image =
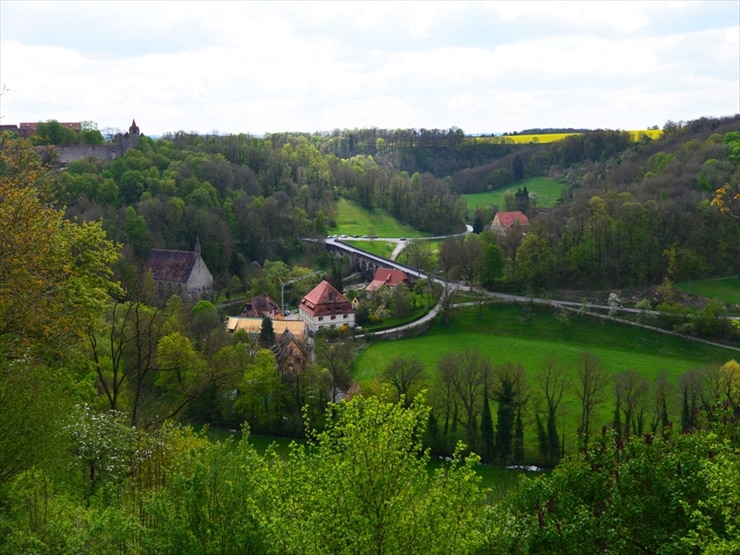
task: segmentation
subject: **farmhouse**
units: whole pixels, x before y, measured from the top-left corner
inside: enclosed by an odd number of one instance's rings
[[[250,318],[261,318],[268,317],[272,319],[282,319],[283,315],[282,311],[275,301],[273,301],[266,293],[252,298],[246,303],[239,316]]]
[[[327,281],[323,280],[300,301],[299,308],[300,317],[307,323],[310,332],[316,332],[324,328],[335,329],[343,326],[354,327],[355,323],[355,314],[350,302]]]
[[[202,259],[200,244],[197,240],[194,251],[151,249],[147,258],[146,267],[152,274],[155,284],[156,297],[159,303],[164,303],[170,295],[175,294],[181,296],[186,303],[194,303],[200,300],[210,300],[213,288],[213,276]]]
[[[499,212],[495,215],[491,225],[491,230],[499,234],[503,234],[512,226],[516,224],[522,227],[525,227],[529,225],[529,221],[526,215],[520,211],[512,211],[510,212]]]
[[[397,269],[381,268],[377,268],[373,281],[367,285],[366,290],[367,293],[374,293],[384,286],[392,289],[402,283],[409,285],[409,277],[402,271]]]

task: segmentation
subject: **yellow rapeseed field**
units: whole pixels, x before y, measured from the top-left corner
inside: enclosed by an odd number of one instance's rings
[[[548,134],[537,134],[513,135],[486,137],[479,137],[475,138],[476,141],[496,143],[499,144],[539,144],[556,142],[573,135],[578,135],[581,133],[552,133]],[[634,141],[638,141],[645,135],[652,139],[656,139],[660,137],[663,132],[659,129],[650,129],[646,130],[632,130],[628,131],[632,136]]]

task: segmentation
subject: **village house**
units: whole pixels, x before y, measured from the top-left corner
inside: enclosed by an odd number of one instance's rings
[[[240,314],[240,316],[250,318],[263,318],[268,317],[272,319],[283,319],[283,313],[279,306],[266,293],[258,296],[254,297],[247,301]]]
[[[291,381],[297,380],[302,374],[306,365],[309,361],[309,352],[306,343],[305,335],[299,336],[292,333],[288,327],[280,335],[273,349],[277,366],[281,374],[286,380]]]
[[[525,227],[529,225],[529,221],[526,215],[520,211],[512,211],[508,212],[497,212],[491,224],[491,228],[494,232],[502,235],[513,225],[517,224],[521,227]]]
[[[160,303],[164,303],[173,294],[181,296],[184,302],[192,304],[200,300],[211,300],[213,288],[213,276],[202,259],[200,244],[197,240],[194,251],[151,249],[147,258],[146,267],[152,274],[155,284],[156,299]]]
[[[336,329],[346,326],[351,328],[355,327],[355,314],[351,303],[327,281],[323,280],[302,299],[299,304],[299,313],[301,317],[307,324],[309,331],[313,333],[325,328]]]
[[[382,287],[387,287],[392,289],[403,283],[408,286],[410,283],[408,276],[402,271],[397,269],[381,268],[377,268],[373,281],[368,284],[365,291],[369,294],[376,292]]]

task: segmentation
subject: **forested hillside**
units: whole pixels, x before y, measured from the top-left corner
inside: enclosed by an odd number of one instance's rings
[[[634,142],[628,132],[594,131],[546,145],[496,145],[465,137],[461,130],[351,130],[320,134],[275,134],[260,138],[248,136],[201,136],[182,133],[156,140],[141,138],[139,147],[107,165],[93,160],[74,162],[56,178],[59,200],[68,206],[68,216],[92,220],[102,217],[108,236],[126,245],[127,260],[143,259],[150,247],[190,249],[199,237],[207,264],[217,277],[217,289],[224,290],[235,276],[246,288],[245,269],[253,261],[298,259],[304,253],[303,237],[327,235],[334,224],[336,199],[343,196],[368,209],[383,209],[405,223],[433,235],[459,232],[477,216],[489,222],[497,209],[469,214],[459,194],[504,188],[530,176],[550,176],[563,180],[561,204],[544,214],[534,204],[528,215],[534,222],[525,241],[508,254],[517,271],[509,276],[532,287],[598,289],[660,283],[666,276],[678,280],[738,272],[738,231],[736,223],[709,205],[716,188],[737,180],[738,117],[666,124],[663,139]]]
[[[384,373],[358,393],[349,372],[358,347],[351,334],[318,333],[303,367],[285,373],[276,361],[281,352],[268,324],[257,337],[227,332],[217,306],[204,300],[190,305],[177,296],[157,304],[152,278],[140,269],[150,248],[192,249],[197,240],[221,294],[279,294],[281,284],[313,276],[318,267],[341,289],[348,268],[301,239],[323,237],[333,229],[338,198],[354,201],[365,210],[382,210],[428,235],[462,232],[466,222],[489,220],[501,206],[469,214],[460,193],[516,185],[529,175],[562,179],[563,195],[555,208],[544,210],[521,188],[514,199],[532,223],[499,236],[490,231],[447,238],[433,255],[429,244],[410,240],[405,255],[411,265],[490,289],[607,288],[663,284],[666,304],[672,280],[737,273],[740,245],[735,194],[740,177],[740,116],[666,125],[662,139],[635,141],[623,131],[595,131],[548,145],[500,145],[471,140],[460,131],[362,130],[317,134],[206,136],[181,133],[155,140],[144,137],[121,158],[105,164],[92,159],[55,167],[51,150],[40,155],[31,142],[0,133],[0,553],[578,553],[739,552],[740,500],[735,482],[740,469],[740,366],[731,360],[687,372],[673,391],[665,373],[652,385],[635,371],[610,376],[594,354],[581,353],[575,372],[581,410],[578,433],[567,439],[559,426],[567,374],[554,357],[543,359],[533,400],[522,364],[488,360],[477,350],[439,355],[435,380],[428,388],[416,358],[388,360]],[[548,465],[562,459],[553,472],[507,492],[486,489],[476,469],[481,459],[502,466],[525,461],[525,430]],[[433,283],[421,280],[366,301],[363,288],[356,294],[358,323],[403,315],[436,301]],[[678,320],[681,332],[735,337],[724,306]],[[243,421],[245,438],[250,431],[307,439],[287,450],[260,452],[238,436]],[[546,317],[552,337],[566,338],[580,317],[560,312]],[[607,391],[615,393],[613,426],[591,430],[595,405],[606,406]],[[500,320],[518,321],[516,335],[532,333],[533,308],[525,302]],[[452,298],[444,296],[439,326],[449,326]],[[483,322],[482,303],[461,313]],[[447,462],[432,460],[429,448],[450,457]],[[208,433],[219,431],[235,438],[220,442]],[[338,391],[350,394],[348,402],[334,403]]]

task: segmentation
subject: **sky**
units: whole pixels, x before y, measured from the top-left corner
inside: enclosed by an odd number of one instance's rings
[[[315,132],[368,127],[434,129],[460,128],[467,134],[495,134],[535,128],[644,129],[654,125],[740,113],[740,0],[657,2],[619,1],[535,2],[350,1],[340,2],[58,1],[0,0],[0,124],[54,120],[63,122],[94,121],[100,129],[127,129],[134,118],[144,134],[155,136],[176,132],[261,134],[288,131]]]

